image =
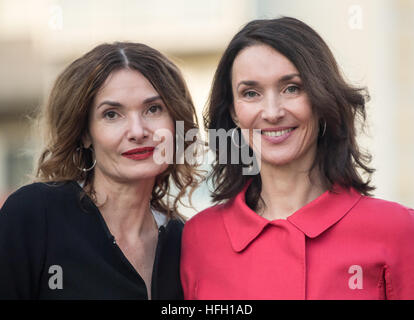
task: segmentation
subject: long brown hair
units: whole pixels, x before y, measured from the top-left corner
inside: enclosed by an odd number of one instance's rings
[[[79,149],[82,145],[82,138],[88,130],[88,118],[94,98],[101,87],[110,74],[117,70],[126,68],[138,71],[147,78],[161,97],[174,122],[179,120],[184,122],[184,136],[177,136],[175,143],[184,143],[184,152],[191,142],[184,142],[185,133],[189,130],[199,128],[192,99],[179,69],[166,57],[158,51],[143,44],[124,42],[118,42],[111,44],[104,44],[100,45],[73,62],[59,75],[53,87],[44,111],[40,116],[45,127],[45,137],[46,145],[40,156],[36,173],[37,180],[43,182],[61,182],[70,180],[83,181],[85,189],[91,190],[88,194],[94,201],[94,192],[91,185],[93,171],[85,172],[78,169],[91,167],[91,156],[85,152],[84,156],[80,156]],[[186,193],[187,187],[194,187],[197,183],[197,179],[200,175],[194,166],[184,161],[184,164],[171,164],[166,171],[157,176],[152,193],[151,204],[153,208],[173,217],[178,215],[178,203]],[[170,201],[171,181],[179,191],[172,205]],[[174,159],[176,159],[176,149],[174,145]]]
[[[347,188],[353,187],[363,194],[368,195],[374,188],[371,184],[370,177],[374,170],[367,165],[371,158],[368,153],[363,153],[357,146],[355,121],[358,117],[364,122],[366,117],[365,103],[369,97],[365,88],[356,88],[349,85],[343,78],[333,55],[324,41],[311,27],[296,19],[287,17],[277,19],[261,20],[252,21],[242,28],[233,38],[223,54],[216,71],[213,82],[208,103],[203,115],[206,129],[222,129],[229,130],[236,127],[231,116],[231,110],[233,106],[233,97],[231,85],[231,72],[234,60],[240,51],[246,47],[261,44],[268,45],[285,56],[295,65],[299,72],[311,103],[313,113],[320,121],[320,128],[326,132],[318,137],[317,148],[317,154],[312,169],[318,167],[322,175],[324,185],[330,190],[335,183]],[[249,179],[253,180],[246,194],[246,202],[252,209],[256,209],[260,199],[261,185],[260,173],[252,177],[242,175],[242,164],[221,164],[215,162],[210,176],[214,185],[213,200],[217,202],[230,199],[240,192]],[[359,168],[363,174],[369,175],[365,181],[358,172]],[[214,150],[218,158],[218,149]]]

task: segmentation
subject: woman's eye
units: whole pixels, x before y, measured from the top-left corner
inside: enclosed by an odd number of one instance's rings
[[[249,98],[253,98],[257,96],[258,94],[254,91],[247,91],[242,95],[245,97]]]
[[[290,85],[292,86],[287,87],[285,91],[288,93],[295,94],[293,93],[297,93],[301,90],[300,89],[299,87],[295,85]]]
[[[154,114],[162,110],[162,107],[159,105],[153,105],[148,108],[148,111],[150,114]]]
[[[109,111],[104,113],[104,117],[107,119],[111,119],[110,120],[114,119],[119,115],[114,111]]]

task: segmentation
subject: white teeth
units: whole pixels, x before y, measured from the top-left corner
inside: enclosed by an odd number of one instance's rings
[[[266,136],[273,137],[278,137],[290,132],[293,131],[293,128],[288,129],[279,131],[262,131],[262,134]]]

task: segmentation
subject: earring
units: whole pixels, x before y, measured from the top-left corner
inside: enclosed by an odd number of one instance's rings
[[[242,147],[242,145],[238,145],[235,141],[234,137],[234,133],[238,131],[236,130],[240,127],[236,127],[235,129],[234,127],[231,135],[231,139],[234,145],[238,148],[242,148],[246,146],[248,146],[248,144],[244,144]],[[240,133],[240,142],[241,144],[242,136],[241,131]]]
[[[75,161],[74,156],[76,154],[73,154],[72,158],[75,165],[79,170],[83,172],[87,172],[91,170],[95,167],[96,163],[96,158],[95,158],[93,163],[91,167],[87,168],[82,168],[78,167],[78,166]],[[89,147],[90,148],[78,147],[75,151],[79,153],[79,158],[81,161],[82,157],[82,149],[89,150],[93,153],[93,148]]]
[[[237,145],[234,139],[234,134],[237,130],[237,128],[234,128],[231,134],[231,139],[234,145],[238,148],[240,148],[240,145]]]
[[[239,145],[235,142],[234,135],[235,132],[237,132],[237,129],[238,127],[235,128],[234,127],[231,135],[231,139],[234,145],[238,148],[242,148],[244,146]],[[240,143],[242,138],[241,135],[240,133],[240,135]]]

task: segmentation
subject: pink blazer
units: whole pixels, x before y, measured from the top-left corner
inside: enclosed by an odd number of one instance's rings
[[[414,211],[396,203],[364,196],[352,189],[347,191],[336,186],[337,193],[327,192],[297,211],[285,220],[268,221],[255,213],[244,203],[247,184],[239,195],[227,203],[209,208],[196,215],[185,224],[182,242],[181,265],[181,278],[185,299],[414,299]]]

